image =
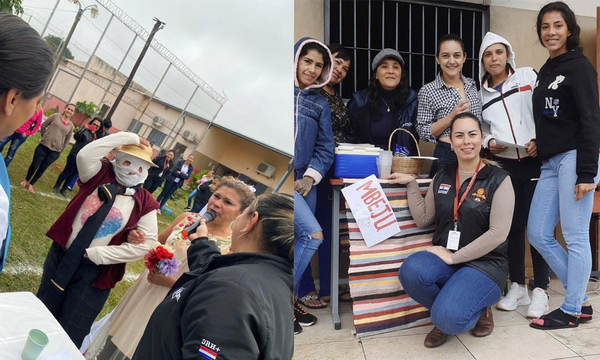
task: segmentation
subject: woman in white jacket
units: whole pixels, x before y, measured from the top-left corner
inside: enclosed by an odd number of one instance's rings
[[[515,55],[509,42],[499,35],[488,32],[482,40],[479,57],[482,62],[479,73],[481,89],[483,128],[486,135],[484,142],[501,166],[510,173],[515,195],[515,208],[508,241],[509,275],[511,282],[510,290],[497,306],[501,310],[511,311],[522,305],[529,305],[527,317],[536,318],[548,311],[548,298],[546,292],[549,281],[549,268],[542,256],[530,246],[534,271],[534,289],[530,300],[525,282],[525,230],[532,198],[540,173],[541,163],[536,157],[535,127],[532,110],[532,96],[538,74],[530,67],[515,68]]]

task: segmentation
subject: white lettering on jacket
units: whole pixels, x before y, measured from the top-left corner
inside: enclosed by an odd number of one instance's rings
[[[557,113],[559,108],[560,108],[559,103],[559,99],[551,97],[545,97],[545,107],[546,109],[550,109],[553,111],[554,115],[554,117],[557,117]]]
[[[553,82],[549,84],[548,89],[556,90],[557,89],[559,84],[564,81],[565,77],[566,76],[560,75],[559,74]]]

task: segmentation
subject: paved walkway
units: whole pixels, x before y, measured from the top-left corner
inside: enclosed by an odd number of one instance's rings
[[[436,359],[451,360],[475,359],[479,360],[572,359],[600,360],[600,283],[589,283],[588,295],[595,310],[595,319],[574,329],[543,331],[530,328],[529,321],[525,316],[528,306],[523,306],[512,312],[505,312],[494,309],[495,330],[489,337],[477,338],[468,333],[449,337],[445,345],[435,349],[428,349],[423,346],[424,337],[431,330],[432,325],[403,330],[360,339],[355,336],[350,304],[340,303],[342,329],[337,331],[333,329],[329,308],[311,311],[320,319],[314,326],[304,328],[302,333],[295,336],[295,360],[328,359],[371,360],[400,359],[404,360],[421,359],[432,360]],[[561,305],[564,297],[564,290],[559,281],[552,279],[549,290],[551,311]]]

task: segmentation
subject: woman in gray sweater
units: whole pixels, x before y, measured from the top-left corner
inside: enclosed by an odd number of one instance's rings
[[[42,124],[41,131],[42,137],[39,144],[35,149],[33,158],[28,170],[25,180],[19,184],[24,187],[27,186],[29,192],[34,193],[33,185],[36,183],[50,165],[57,160],[61,153],[66,147],[72,137],[74,126],[70,120],[75,111],[75,104],[67,104],[62,114],[53,114]]]

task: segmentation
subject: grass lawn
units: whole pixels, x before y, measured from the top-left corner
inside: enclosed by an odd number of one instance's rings
[[[40,137],[39,133],[21,145],[8,169],[12,187],[11,192],[11,215],[12,237],[4,270],[0,275],[0,292],[6,292],[29,291],[35,294],[39,285],[41,277],[41,271],[46,255],[51,244],[51,240],[45,236],[46,232],[66,207],[68,201],[59,194],[53,194],[52,189],[59,174],[64,167],[70,146],[63,152],[58,160],[50,166],[43,176],[35,185],[35,194],[32,194],[18,184],[24,179]],[[111,293],[107,302],[99,317],[103,316],[112,310],[118,303],[127,290],[144,270],[143,260],[128,264],[125,279],[118,283]],[[168,202],[166,206],[173,210],[173,214],[169,216],[164,213],[158,216],[159,220],[158,227],[161,232],[179,214],[183,212],[182,208],[186,205],[187,191],[179,190],[180,194],[179,198]],[[74,192],[68,193],[68,197],[73,197],[78,188],[76,185]],[[160,188],[153,195],[158,196]],[[9,149],[7,144],[4,153]]]

